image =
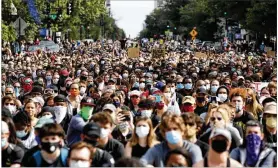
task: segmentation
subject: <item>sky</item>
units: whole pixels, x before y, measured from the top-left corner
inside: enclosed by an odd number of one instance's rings
[[[142,1],[136,0],[111,0],[111,10],[112,16],[116,21],[116,25],[117,23],[118,27],[123,28],[125,32],[127,37],[131,37],[132,38],[136,37],[143,28],[143,24],[145,19],[146,19],[146,16],[152,12],[154,8],[154,1],[152,0],[140,0]]]

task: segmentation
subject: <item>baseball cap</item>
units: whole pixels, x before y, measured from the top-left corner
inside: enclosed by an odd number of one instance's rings
[[[275,99],[271,97],[269,97],[265,98],[262,102],[263,107],[264,106],[268,103],[272,102],[276,102],[276,100]]]
[[[59,74],[64,76],[68,76],[69,74],[69,73],[66,69],[62,69],[64,70],[61,70]]]
[[[164,82],[158,81],[155,86],[156,88],[160,89],[166,84],[162,83]]]
[[[33,101],[40,104],[41,107],[43,107],[45,102],[43,98],[39,96],[35,96],[37,97],[32,98]]]
[[[94,106],[95,106],[94,100],[90,97],[87,96],[85,97],[81,100],[81,105]]]
[[[227,140],[231,141],[231,134],[227,129],[219,128],[214,128],[211,133],[210,135],[210,139],[211,139],[218,136],[222,136],[226,138]]]
[[[67,100],[65,96],[61,94],[57,95],[55,98],[54,96],[54,100],[55,104],[57,102],[66,102]]]
[[[32,89],[31,93],[38,93],[43,94],[43,87],[39,86],[34,86]]]
[[[117,79],[111,78],[107,81],[110,82],[116,83],[117,81],[115,80]]]
[[[191,96],[185,96],[182,101],[182,104],[189,103],[193,105],[194,103],[195,105],[195,99]]]
[[[105,104],[102,110],[108,110],[112,111],[112,113],[116,112],[116,107],[112,104]]]
[[[82,133],[83,131],[83,134],[87,136],[92,138],[96,138],[100,137],[101,129],[99,125],[93,122],[89,122],[91,123],[87,123],[84,127]]]
[[[6,122],[5,121],[1,121],[1,133],[9,133],[9,128]]]
[[[268,102],[270,103],[266,103],[264,109],[264,113],[262,114],[277,114],[277,110],[276,112],[277,108],[277,104],[274,102]]]
[[[244,81],[244,77],[243,76],[239,76],[238,75],[237,80],[243,79]]]
[[[141,94],[140,91],[136,90],[134,90],[130,92],[130,97],[135,95],[139,97],[140,97]]]
[[[50,118],[46,117],[48,116],[44,116],[40,118],[35,126],[35,128],[40,128],[44,125],[47,124],[54,123],[54,120]]]

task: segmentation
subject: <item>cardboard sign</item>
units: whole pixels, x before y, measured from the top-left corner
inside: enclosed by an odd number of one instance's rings
[[[207,56],[207,54],[200,52],[196,52],[195,55],[195,57],[200,58],[206,58]]]
[[[165,55],[165,49],[153,49],[152,53],[152,57],[155,58],[163,58]]]
[[[263,87],[267,87],[268,86],[268,82],[254,82],[256,91],[259,95],[260,93],[260,92]]]
[[[268,52],[267,50],[267,56],[275,57],[275,51],[273,51],[269,50]]]
[[[139,57],[140,51],[140,49],[138,48],[128,48],[128,57],[131,58],[135,58]]]

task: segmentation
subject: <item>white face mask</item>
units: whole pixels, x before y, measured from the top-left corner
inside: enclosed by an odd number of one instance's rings
[[[53,79],[53,84],[57,84],[59,80],[60,79]]]
[[[86,88],[85,87],[81,87],[80,90],[80,94],[83,95],[85,94]]]
[[[101,131],[100,138],[104,138],[108,137],[109,133],[110,133],[109,129],[107,129],[101,128]]]
[[[7,105],[3,106],[8,109],[11,113],[13,116],[16,112],[16,106],[10,105],[5,106]]]
[[[175,88],[174,89],[172,86],[170,90],[173,95],[175,92]]]
[[[142,118],[143,117],[147,117],[150,118],[152,114],[152,110],[142,110],[141,113]]]
[[[136,129],[136,133],[140,139],[141,138],[146,137],[149,133],[150,128],[147,126],[137,126]]]
[[[227,95],[225,94],[218,94],[218,96],[217,96],[220,100],[220,102],[225,102],[227,99]]]
[[[116,89],[115,85],[109,85],[108,84],[107,89],[110,89],[115,90]]]
[[[128,76],[127,72],[126,74],[125,72],[122,76],[123,78],[127,78]]]
[[[79,161],[74,160],[70,160],[70,162],[69,166],[72,167],[90,167],[90,162],[86,161],[78,160]]]
[[[169,101],[171,100],[171,93],[164,93],[165,98]]]
[[[145,83],[140,83],[139,86],[140,90],[141,89],[145,88]]]
[[[56,118],[56,121],[59,125],[65,117],[67,112],[67,107],[61,106],[54,106],[54,111],[55,109],[54,113]]]

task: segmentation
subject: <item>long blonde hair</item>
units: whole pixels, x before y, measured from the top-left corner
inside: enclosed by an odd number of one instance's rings
[[[149,148],[150,146],[150,148],[154,146],[155,142],[157,142],[156,139],[156,135],[155,135],[151,119],[147,117],[140,117],[136,120],[135,125],[135,126],[131,139],[129,140],[132,147],[133,146],[134,146],[138,144],[138,140],[139,138],[137,134],[136,133],[136,127],[137,123],[141,122],[139,121],[144,121],[148,124],[149,128],[150,128],[149,133],[147,137],[147,144]]]
[[[224,104],[219,106],[215,109],[217,110],[212,112],[214,113],[216,112],[220,113],[226,124],[230,122],[230,118],[231,108],[227,105]]]
[[[252,89],[248,88],[247,87],[247,92],[250,96],[252,99],[252,104],[250,104],[246,105],[246,111],[252,113],[255,118],[258,119],[258,113],[263,112],[263,108],[258,102],[256,98],[256,95]]]
[[[205,118],[205,124],[207,125],[209,123],[211,115],[212,115],[212,110],[218,107],[218,104],[210,103],[210,105],[209,105],[207,114]]]

